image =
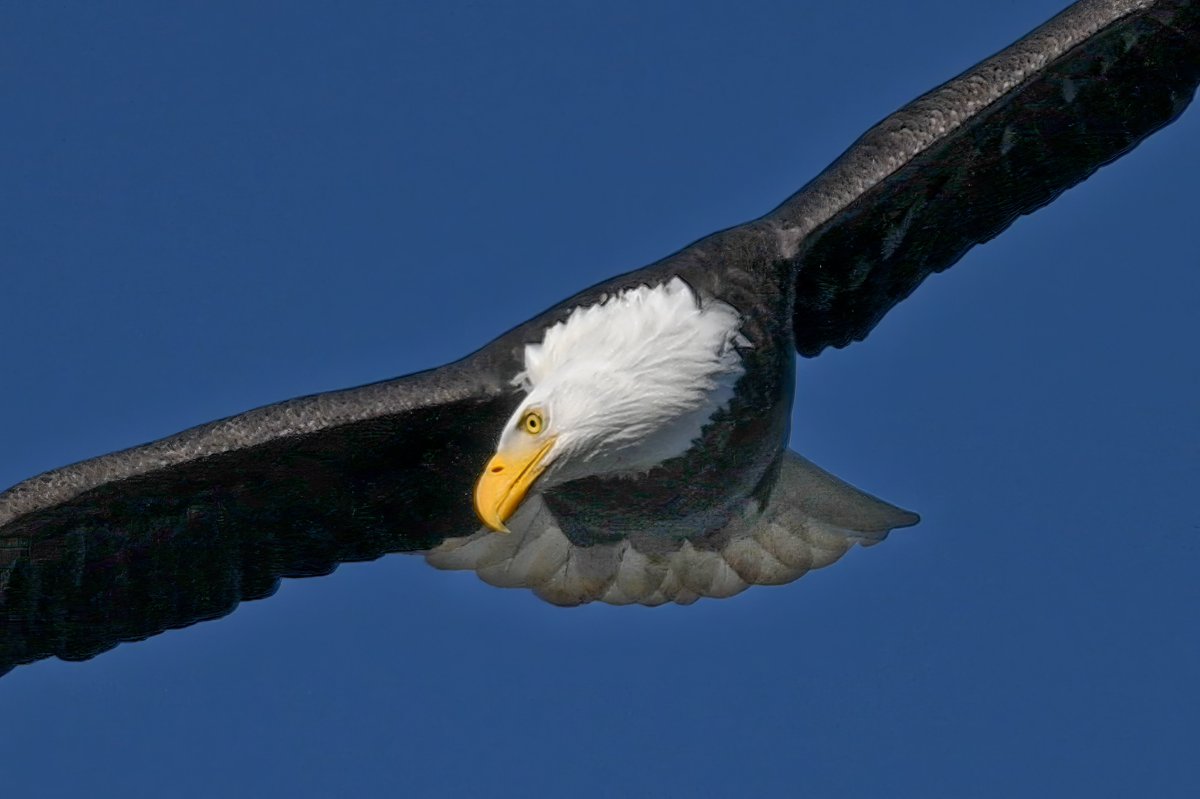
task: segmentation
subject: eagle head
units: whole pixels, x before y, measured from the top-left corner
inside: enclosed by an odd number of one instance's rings
[[[506,532],[505,523],[532,491],[544,491],[569,481],[591,476],[638,477],[665,461],[688,452],[714,414],[729,404],[744,369],[739,349],[749,344],[739,331],[742,318],[736,309],[720,300],[702,298],[678,276],[663,284],[625,289],[586,307],[575,308],[564,320],[546,329],[542,341],[525,347],[524,370],[513,379],[527,394],[501,431],[495,455],[488,462],[475,488],[475,507],[481,521],[493,531]]]

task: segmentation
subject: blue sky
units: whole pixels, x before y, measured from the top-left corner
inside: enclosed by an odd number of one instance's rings
[[[792,447],[880,497],[922,512],[923,524],[795,584],[682,608],[558,608],[399,556],[296,582],[224,619],[122,647],[85,664],[43,662],[0,678],[0,767],[6,795],[259,796],[518,794],[731,796],[752,791],[812,795],[1194,795],[1200,593],[1200,451],[1195,182],[1200,179],[1200,111],[1184,119],[925,285],[887,317],[867,342],[799,364]],[[278,399],[405,374],[459,357],[581,287],[653,260],[710,231],[761,214],[802,184],[880,117],[1024,33],[1059,9],[1058,0],[806,3],[738,3],[360,4],[351,10],[304,4],[28,4],[7,11],[0,42],[5,147],[0,148],[4,371],[0,408],[0,484]]]

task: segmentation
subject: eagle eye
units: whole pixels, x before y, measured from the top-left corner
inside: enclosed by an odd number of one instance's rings
[[[544,421],[540,412],[536,410],[529,410],[523,415],[519,424],[520,429],[532,435],[536,435],[542,432],[544,425]]]

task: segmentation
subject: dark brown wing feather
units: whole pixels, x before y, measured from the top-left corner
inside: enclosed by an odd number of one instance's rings
[[[0,493],[0,508],[19,504],[27,510],[0,523],[0,673],[13,665],[49,656],[83,660],[117,644],[230,613],[239,602],[272,595],[282,578],[328,574],[341,562],[374,559],[386,553],[426,548],[476,528],[470,492],[516,399],[510,392],[454,366],[358,389],[289,401],[198,428],[160,442],[58,470]],[[80,485],[80,475],[91,475],[100,483],[66,497],[63,486]],[[172,450],[188,454],[160,469],[146,466]],[[319,418],[327,426],[305,431]]]
[[[997,236],[1019,216],[1034,211],[1176,118],[1191,101],[1200,78],[1200,3],[1195,0],[1087,0],[1072,7],[1010,47],[901,109],[867,132],[831,166],[759,223],[781,233],[784,249],[792,251],[796,280],[794,326],[797,350],[805,356],[863,339],[890,308],[910,293],[927,275],[951,267],[969,248]]]

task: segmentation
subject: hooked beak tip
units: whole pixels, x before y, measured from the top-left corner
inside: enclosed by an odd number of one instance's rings
[[[474,495],[475,510],[480,520],[488,529],[498,533],[510,533],[505,523],[518,509],[526,497],[534,483],[545,468],[544,459],[553,442],[552,437],[538,448],[515,455],[498,453],[492,457],[484,469],[476,485]]]

